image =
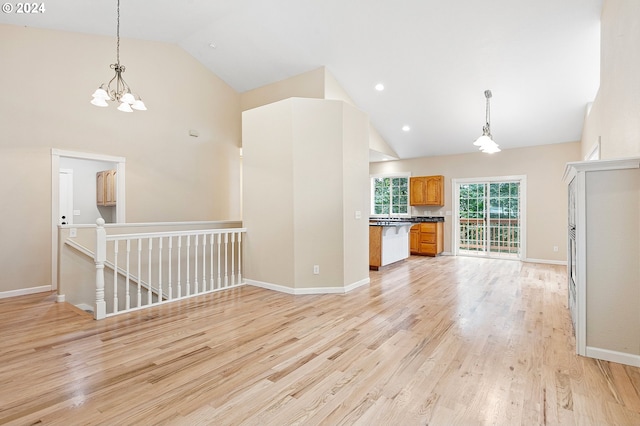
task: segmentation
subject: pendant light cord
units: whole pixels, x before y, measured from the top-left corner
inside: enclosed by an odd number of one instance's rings
[[[492,94],[490,90],[486,90],[485,92],[486,102],[486,127],[490,129],[490,99],[492,96]]]

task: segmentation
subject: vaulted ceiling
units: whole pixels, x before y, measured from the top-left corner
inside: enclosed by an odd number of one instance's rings
[[[503,149],[580,140],[587,105],[594,99],[599,86],[600,0],[182,0],[121,0],[121,36],[125,37],[176,43],[240,93],[323,66],[331,72],[400,158],[475,152],[472,142],[481,134],[485,118],[485,89],[491,89],[491,128],[495,140]],[[5,23],[104,35],[115,35],[116,0],[59,0],[45,3],[46,11],[39,15],[1,14],[0,23]],[[378,83],[384,84],[386,90],[378,91],[373,88]],[[401,130],[407,124],[411,131]]]

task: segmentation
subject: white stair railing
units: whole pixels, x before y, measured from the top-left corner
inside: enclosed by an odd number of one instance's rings
[[[246,228],[227,228],[203,230],[107,235],[103,219],[98,219],[96,233],[95,265],[96,269],[96,297],[94,315],[95,319],[102,319],[109,316],[141,309],[172,301],[239,286],[244,284],[242,277],[242,234],[246,232]],[[105,265],[109,266],[108,271],[114,271],[107,284],[105,280]]]

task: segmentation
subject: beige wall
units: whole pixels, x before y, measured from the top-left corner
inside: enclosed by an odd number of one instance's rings
[[[368,202],[368,121],[365,115],[344,102],[313,99],[291,98],[243,112],[243,224],[250,230],[245,239],[245,278],[257,284],[292,292],[302,289],[326,289],[336,291],[368,278],[367,214]],[[320,275],[313,274],[313,265],[320,265]],[[355,211],[362,211],[362,219],[355,219]]]
[[[340,100],[357,107],[355,103],[331,73],[324,67],[322,67],[305,73],[246,92],[241,94],[241,107],[244,111],[274,102],[293,97]],[[397,158],[398,156],[392,148],[383,139],[375,127],[369,124],[369,147],[373,150]]]
[[[115,38],[5,25],[0,25],[0,55],[3,65],[0,87],[0,165],[5,177],[0,184],[0,195],[5,201],[0,209],[4,223],[0,248],[0,296],[10,291],[51,285],[51,148],[126,157],[126,216],[128,222],[214,220],[238,219],[240,215],[240,98],[238,94],[179,47],[171,44],[121,39],[121,62],[126,66],[125,79],[143,98],[149,110],[144,112],[122,113],[113,106],[101,108],[90,105],[91,95],[98,85],[114,76],[108,65],[115,62]],[[200,137],[194,138],[187,135],[190,129],[198,130]]]
[[[447,211],[453,212],[454,208],[452,197],[452,179],[525,175],[527,180],[527,238],[526,255],[528,259],[536,259],[550,261],[566,261],[566,237],[567,197],[566,186],[562,180],[566,162],[580,160],[580,144],[576,142],[507,150],[491,155],[479,153],[419,158],[397,161],[370,163],[370,174],[377,174],[403,172],[410,172],[413,176],[432,175],[445,175],[445,197],[446,203],[444,207],[413,208],[413,215],[425,215],[425,211],[430,211],[430,215],[446,215]],[[445,252],[451,252],[452,216],[445,216]],[[558,246],[558,252],[553,252],[553,246]]]
[[[324,84],[325,72],[325,68],[323,67],[280,81],[273,83],[245,92],[241,94],[241,109],[244,111],[281,100],[293,97],[299,97],[323,99],[325,91]]]
[[[627,157],[640,155],[640,77],[640,15],[640,0],[604,0],[601,21],[601,79],[599,91],[585,125],[582,141],[582,156],[586,155],[597,142],[601,138],[601,158],[606,159]]]

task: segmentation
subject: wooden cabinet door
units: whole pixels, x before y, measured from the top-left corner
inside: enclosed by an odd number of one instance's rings
[[[410,253],[417,254],[419,253],[420,249],[420,225],[413,225],[410,231]]]
[[[377,271],[382,264],[382,235],[383,227],[379,226],[369,226],[369,268]]]
[[[105,201],[104,184],[104,180],[105,176],[103,172],[97,172],[96,175],[96,202],[98,206],[103,206]]]
[[[105,172],[105,206],[116,206],[116,170],[109,170]]]
[[[430,176],[426,177],[425,188],[426,188],[425,201],[425,205],[429,205],[440,206],[444,205],[444,187],[443,176]]]
[[[426,199],[426,181],[424,177],[410,177],[410,205],[414,206],[425,205]]]

